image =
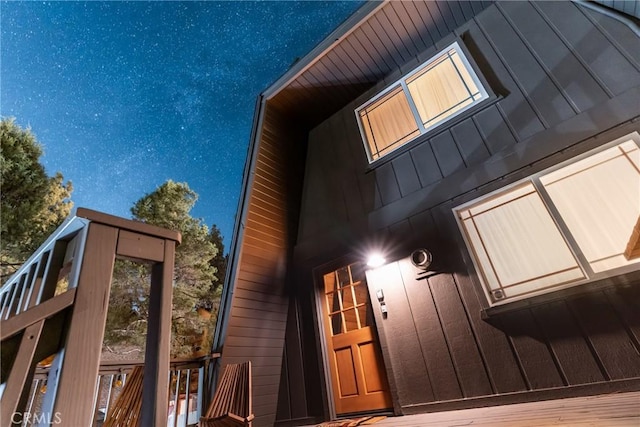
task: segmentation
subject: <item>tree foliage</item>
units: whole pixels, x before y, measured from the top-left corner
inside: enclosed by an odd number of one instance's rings
[[[201,220],[191,216],[190,212],[199,197],[186,183],[177,183],[169,180],[136,202],[132,208],[133,219],[180,232],[182,236],[182,242],[176,249],[173,290],[172,351],[173,356],[186,356],[198,351],[207,351],[210,344],[211,317],[209,311],[219,303],[220,289],[216,285],[218,279],[216,259],[222,256],[222,247],[216,246],[216,239],[212,238],[208,228]],[[128,261],[122,261],[117,264],[111,292],[110,311],[107,323],[106,344],[117,344],[140,345],[144,340],[143,332],[146,325],[149,286],[148,268]]]
[[[173,288],[172,351],[173,356],[184,356],[210,349],[212,322],[216,319],[211,313],[217,311],[226,264],[222,237],[218,228],[214,225],[211,230],[199,219],[191,217],[191,212],[199,196],[185,183],[177,183],[169,180],[136,202],[131,210],[134,220],[178,231],[182,234],[182,243],[177,247]],[[1,148],[0,159],[1,269],[3,279],[11,275],[69,214],[73,205],[70,199],[72,187],[59,172],[50,178],[39,160],[44,151],[32,132],[17,125],[14,119],[2,119],[0,126]],[[145,340],[150,282],[150,266],[125,260],[118,260],[115,265],[104,344],[142,347]]]
[[[218,248],[218,252],[215,257],[211,259],[210,264],[216,269],[218,280],[213,282],[211,286],[211,293],[221,293],[221,287],[225,278],[228,259],[228,254],[224,255],[224,248],[223,237],[218,227],[214,224],[211,228],[209,235],[209,240]]]
[[[47,175],[44,167],[40,162],[40,158],[43,153],[42,147],[30,129],[24,129],[17,125],[14,118],[3,118],[0,123],[0,139],[1,143],[0,162],[0,211],[1,215],[0,230],[2,272],[3,278],[7,277],[41,244],[69,214],[73,205],[71,201],[72,184],[64,181],[63,175],[58,171],[52,178]]]

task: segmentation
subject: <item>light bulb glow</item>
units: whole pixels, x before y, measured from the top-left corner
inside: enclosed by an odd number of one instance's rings
[[[380,254],[378,253],[374,253],[376,254],[371,254],[368,259],[367,264],[369,267],[373,267],[373,268],[382,266],[385,262],[386,261],[384,257]]]

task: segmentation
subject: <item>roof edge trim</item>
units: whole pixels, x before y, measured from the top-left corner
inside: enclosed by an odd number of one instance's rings
[[[584,0],[573,0],[573,2],[602,14],[620,22],[628,27],[636,36],[640,37],[640,30],[637,25],[632,19],[636,19],[635,15],[629,15],[625,12],[617,8],[608,7],[598,2],[591,2]]]
[[[265,90],[262,94],[265,100],[269,100],[275,96],[284,88],[317,62],[345,38],[354,31],[381,8],[391,0],[385,0],[381,1],[376,0],[372,1],[368,1],[359,8],[332,32],[314,48]]]

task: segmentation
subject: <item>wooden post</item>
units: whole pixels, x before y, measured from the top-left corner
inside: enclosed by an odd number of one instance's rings
[[[95,390],[95,379],[98,375],[113,269],[115,259],[118,228],[90,222],[82,266],[80,273],[74,306],[66,340],[65,351],[54,407],[55,414],[60,418],[63,426],[89,426],[93,418],[92,407]]]
[[[4,426],[21,425],[24,413],[19,414],[16,412],[22,409],[25,405],[32,381],[34,368],[37,361],[32,361],[44,326],[44,320],[40,320],[25,329],[16,355],[15,360],[7,380],[0,405],[0,425]]]
[[[155,426],[166,425],[169,396],[170,343],[171,333],[172,290],[173,280],[175,241],[165,240],[164,259],[162,263],[154,264],[152,268],[149,307],[149,314],[145,355],[141,422],[141,426]]]
[[[181,233],[80,208],[75,215],[91,222],[81,221],[81,229],[84,248],[76,288],[54,297],[58,277],[55,268],[61,264],[68,243],[63,239],[50,238],[42,256],[31,268],[29,276],[29,296],[23,288],[19,297],[16,287],[2,293],[2,315],[10,315],[11,308],[27,306],[27,310],[2,322],[1,338],[3,343],[22,331],[24,335],[17,351],[17,358],[10,372],[1,403],[0,425],[11,425],[13,412],[23,410],[35,364],[43,357],[58,352],[49,373],[48,388],[41,406],[41,414],[53,423],[71,427],[91,425],[95,414],[96,378],[98,378],[114,263],[117,256],[138,261],[154,262],[151,274],[151,287],[142,404],[137,406],[136,413],[142,412],[141,426],[166,425],[168,409],[172,296],[175,247],[181,240]],[[61,336],[65,336],[65,343],[61,343]],[[70,316],[64,310],[72,311]]]

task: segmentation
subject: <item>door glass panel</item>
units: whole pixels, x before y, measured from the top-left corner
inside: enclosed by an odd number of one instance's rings
[[[355,285],[354,285],[353,289],[356,296],[356,298],[357,304],[366,303],[364,304],[368,303],[368,293],[367,288],[365,284],[360,283]]]
[[[331,318],[332,335],[338,335],[344,332],[343,329],[342,316],[342,312],[341,314],[340,312],[329,317]]]
[[[328,306],[329,308],[329,313],[331,313],[336,312],[341,310],[341,308],[338,291],[327,295]]]
[[[353,295],[353,291],[351,286],[347,286],[340,291],[342,297],[343,305],[343,309],[347,309],[352,308],[355,304]]]
[[[359,316],[359,319],[361,323],[361,328],[367,327],[369,326],[373,326],[373,319],[372,312],[370,304],[367,304],[360,306],[357,308]]]
[[[365,278],[365,272],[364,265],[359,263],[356,263],[349,266],[351,271],[351,275],[353,282],[353,283],[364,282]]]
[[[353,309],[345,310],[344,313],[345,323],[347,332],[359,329],[358,321],[357,316],[356,309],[351,308]]]
[[[336,275],[338,280],[338,286],[341,287],[351,284],[349,269],[347,266],[336,271]]]
[[[363,264],[355,263],[329,273],[324,276],[325,292],[330,328],[333,336],[373,325],[373,317],[368,294]]]

